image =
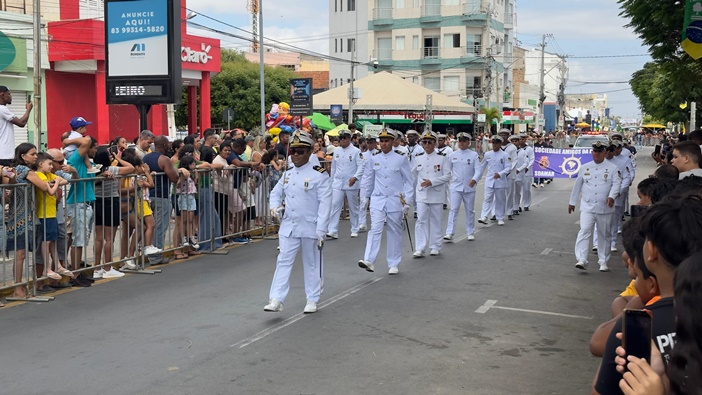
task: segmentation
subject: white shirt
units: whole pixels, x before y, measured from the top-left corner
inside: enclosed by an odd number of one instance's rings
[[[525,149],[518,148],[517,153],[517,160],[515,170],[516,179],[522,181],[524,180],[524,175],[525,175],[524,171],[527,166],[527,153]]]
[[[4,105],[0,105],[0,159],[13,159],[14,157],[15,144],[14,133],[14,125],[11,121],[17,117],[10,111],[8,107]]]
[[[332,188],[336,190],[356,190],[360,189],[364,166],[363,156],[360,150],[351,144],[345,148],[340,147],[334,150],[331,167]],[[349,186],[349,181],[352,177],[357,179],[353,186]]]
[[[363,197],[370,197],[370,208],[376,210],[384,210],[387,212],[398,212],[402,210],[402,205],[400,199],[401,193],[408,205],[414,197],[414,185],[409,162],[406,158],[406,154],[401,151],[394,149],[386,153],[380,151],[369,158],[365,166],[361,188],[363,192]]]
[[[436,150],[439,153],[445,154],[447,157],[451,154],[453,153],[453,149],[450,147],[448,145],[441,148],[438,148],[438,144]]]
[[[598,214],[610,214],[614,212],[615,207],[610,207],[606,204],[608,198],[616,199],[619,195],[622,181],[617,166],[609,161],[605,160],[599,164],[592,161],[585,164],[580,167],[577,178],[570,197],[569,205],[575,206],[579,195],[582,195],[580,201],[580,211],[587,212]]]
[[[517,164],[518,156],[517,149],[515,145],[510,142],[500,149],[507,154],[507,159],[510,165],[510,170],[509,174],[507,178],[512,179],[516,179],[516,173],[515,169]]]
[[[416,144],[413,146],[408,145],[404,147],[407,149],[408,156],[409,162],[413,162],[415,157],[420,154],[425,153],[425,151],[423,147],[419,144]]]
[[[446,193],[446,186],[451,176],[451,173],[447,156],[439,153],[435,150],[431,154],[423,153],[416,156],[413,163],[412,172],[413,178],[417,180],[415,193],[417,202],[432,204],[440,204],[445,201]],[[422,187],[421,184],[425,179],[429,180],[432,185],[428,187]]]
[[[451,170],[452,178],[450,185],[450,190],[453,192],[475,192],[476,188],[468,185],[471,180],[479,181],[481,176],[478,172],[480,168],[480,163],[478,154],[471,149],[461,150],[460,149],[453,152],[448,158],[450,170]]]
[[[510,172],[511,167],[508,154],[504,151],[500,150],[497,151],[491,150],[486,152],[484,158],[478,171],[479,177],[482,176],[483,172],[487,169],[487,173],[485,177],[485,188],[507,188],[507,182],[506,180],[507,176]],[[499,173],[500,178],[496,179],[494,177],[494,173]]]
[[[522,170],[525,176],[533,177],[533,166],[535,158],[534,150],[532,146],[526,145],[523,149],[525,152],[525,164],[526,168]]]
[[[74,144],[72,144],[63,148],[63,151],[66,158],[68,157],[74,152],[78,149],[78,145]],[[66,139],[69,140],[80,138],[84,136],[83,135],[75,131],[71,131]]]

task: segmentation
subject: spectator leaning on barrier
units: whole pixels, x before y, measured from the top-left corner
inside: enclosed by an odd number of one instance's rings
[[[166,153],[170,150],[168,138],[164,136],[159,136],[154,139],[154,152],[147,154],[143,157],[143,162],[148,165],[151,172],[158,173],[153,177],[154,187],[149,189],[149,193],[155,224],[153,245],[160,249],[164,249],[165,238],[170,222],[170,215],[172,208],[169,192],[171,183],[177,182],[179,178],[178,173]],[[163,263],[163,255],[159,254],[147,255],[151,264]],[[186,170],[179,170],[181,172],[189,174]]]
[[[14,126],[25,127],[27,123],[30,113],[33,107],[32,103],[27,103],[24,115],[18,117],[9,110],[8,105],[12,103],[12,95],[7,86],[0,85],[0,165],[5,166],[11,166],[14,158],[14,151],[15,146],[14,133]]]
[[[145,155],[151,152],[151,146],[154,142],[155,136],[151,131],[147,130],[143,130],[140,135],[135,147],[137,154],[139,158],[143,159]]]

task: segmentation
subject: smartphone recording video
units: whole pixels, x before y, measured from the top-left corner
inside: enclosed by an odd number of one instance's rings
[[[625,309],[623,317],[622,343],[627,355],[632,355],[650,362],[651,352],[651,342],[652,330],[651,325],[652,319],[648,312],[644,310]]]

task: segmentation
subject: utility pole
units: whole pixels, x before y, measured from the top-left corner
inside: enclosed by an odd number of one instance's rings
[[[561,73],[561,81],[559,87],[558,99],[559,109],[560,116],[563,117],[563,123],[557,126],[565,130],[565,93],[564,93],[567,80],[567,75],[568,69],[566,65],[566,61],[565,56],[560,56],[561,60],[559,65],[559,69]]]
[[[693,101],[690,104],[690,129],[688,130],[692,131],[696,129],[696,103],[697,102]]]
[[[264,52],[263,19],[263,6],[262,4],[263,0],[257,1],[258,10],[258,32],[259,38],[258,42],[260,46],[258,47],[259,54],[259,64],[260,86],[260,118],[261,136],[264,136],[266,131],[266,123],[265,92],[265,81]]]
[[[347,125],[351,125],[353,122],[353,107],[356,99],[355,95],[354,86],[355,74],[356,52],[356,41],[354,38],[353,43],[351,61],[351,65],[350,86],[348,95],[349,99],[348,114],[348,120]]]
[[[492,52],[492,41],[490,31],[491,18],[492,14],[492,9],[489,7],[486,14],[486,41],[489,45],[486,46],[485,51],[485,90],[484,97],[487,99],[485,107],[489,109],[491,106],[491,96],[492,74],[491,68]]]
[[[426,95],[425,114],[425,131],[431,131],[432,129],[433,115],[433,95],[429,94],[430,95]]]
[[[544,132],[541,128],[541,118],[544,113],[544,104],[545,98],[544,87],[544,83],[545,65],[544,67],[545,58],[546,34],[542,35],[541,50],[540,70],[539,87],[539,100],[537,124],[539,127],[539,132]]]
[[[34,80],[33,84],[34,102],[33,104],[34,108],[34,144],[38,150],[43,150],[40,148],[41,136],[41,122],[42,118],[41,103],[41,75],[42,69],[41,58],[41,28],[41,9],[40,0],[33,0],[33,17],[34,21],[33,32],[33,47],[34,55],[33,74]]]

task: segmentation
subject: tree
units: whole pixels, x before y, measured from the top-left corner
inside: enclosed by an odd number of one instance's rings
[[[487,124],[488,125],[495,125],[494,128],[491,126],[489,126],[489,130],[494,134],[496,134],[496,130],[497,124],[501,120],[502,114],[500,110],[494,107],[489,108],[483,105],[480,110],[481,113],[485,114],[486,118],[486,128],[488,128]]]
[[[260,89],[259,64],[248,61],[242,53],[235,51],[222,49],[222,59],[221,72],[211,79],[211,116],[214,124],[221,124],[221,115],[225,107],[231,107],[234,111],[234,117],[231,122],[232,127],[237,127],[249,130],[254,127],[260,125]],[[290,97],[289,79],[295,77],[293,71],[280,67],[273,67],[265,66],[264,71],[265,94],[266,111],[274,104],[283,101],[289,101]],[[183,105],[179,106],[176,116],[176,124],[181,125],[187,124],[187,102],[184,95]]]

